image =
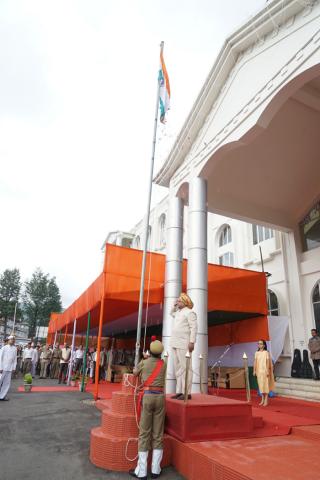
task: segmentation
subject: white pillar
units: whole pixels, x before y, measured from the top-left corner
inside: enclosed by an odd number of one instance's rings
[[[301,349],[306,348],[309,332],[304,323],[303,299],[300,278],[300,269],[299,260],[295,238],[294,231],[282,234],[283,242],[283,258],[286,276],[288,290],[289,312],[289,326],[291,339],[292,351],[296,348]]]
[[[207,181],[201,178],[195,177],[190,181],[189,188],[188,239],[188,252],[187,291],[194,304],[194,310],[197,314],[198,330],[195,349],[192,355],[193,375],[192,392],[196,393],[200,392],[200,366],[199,355],[202,354],[204,365],[203,369],[205,378],[202,379],[203,391],[207,393],[207,378],[208,348],[208,332],[207,309],[208,283],[207,240]]]
[[[169,315],[175,301],[180,295],[182,287],[182,269],[183,247],[183,203],[182,199],[174,196],[169,198],[169,207],[167,223],[167,232],[166,265],[165,274],[164,305],[162,339],[165,349],[169,353],[167,368],[167,376],[166,389],[167,393],[175,393],[175,386],[176,382],[175,377],[173,361],[173,353],[169,346],[173,318]]]

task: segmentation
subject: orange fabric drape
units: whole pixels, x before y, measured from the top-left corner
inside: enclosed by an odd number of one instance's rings
[[[100,313],[101,293],[103,289],[104,304],[103,323],[109,323],[121,318],[137,313],[138,307],[142,256],[141,251],[108,244],[105,268],[106,282],[103,288],[103,273],[61,314],[53,313],[50,320],[48,332],[50,334],[65,328],[68,323],[71,330],[75,318],[77,318],[77,332],[85,332],[87,323],[87,312],[91,310],[91,329],[98,328]],[[255,313],[263,315],[267,315],[266,288],[266,282],[265,275],[260,272],[208,264],[208,311],[222,311]],[[165,266],[165,256],[157,253],[148,253],[146,279],[149,279],[149,269],[151,264],[150,279],[149,306],[163,304],[164,296]],[[183,261],[183,289],[186,290],[187,260]]]
[[[268,321],[267,317],[263,316],[224,324],[215,326],[210,326],[208,330],[208,342],[209,346],[216,346],[227,345],[231,343],[236,343],[255,342],[261,338],[269,341]]]

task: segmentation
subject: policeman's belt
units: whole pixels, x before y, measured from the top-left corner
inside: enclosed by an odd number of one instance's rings
[[[163,393],[164,389],[164,387],[152,386],[148,387],[144,387],[144,391],[146,392],[151,391],[159,393]]]
[[[160,395],[161,394],[163,395],[164,392],[162,391],[148,390],[143,393],[148,394],[156,394]]]

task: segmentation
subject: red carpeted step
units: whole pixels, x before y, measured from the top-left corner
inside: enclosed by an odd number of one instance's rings
[[[292,434],[301,438],[312,440],[319,442],[320,440],[320,425],[312,425],[308,426],[292,427]]]
[[[136,466],[136,460],[131,461],[126,458],[126,454],[129,459],[134,459],[137,454],[137,440],[128,442],[128,438],[116,438],[103,432],[100,426],[91,430],[90,455],[91,462],[98,467],[109,470],[118,471],[127,471]],[[169,466],[171,462],[171,442],[170,437],[165,436],[164,441],[164,455],[162,463],[162,467]]]
[[[117,392],[112,393],[112,410],[114,413],[118,413],[126,415],[129,413],[132,414],[134,413],[134,395],[130,393],[125,393],[121,391]]]
[[[137,423],[135,415],[125,415],[113,412],[109,410],[105,410],[102,414],[102,431],[115,437],[138,437],[138,430]]]
[[[110,409],[111,411],[111,406],[112,402],[111,399],[109,400],[97,400],[95,404],[95,405],[98,409],[102,411]]]
[[[195,442],[218,439],[235,438],[243,436],[252,436],[254,429],[251,404],[244,402],[206,395],[197,394],[193,394],[192,399],[186,403],[178,400],[174,400],[167,396],[166,403],[166,422],[165,427],[167,433],[184,442]]]
[[[254,416],[253,419],[253,424],[254,428],[262,428],[264,426],[264,422],[262,417],[258,416]]]

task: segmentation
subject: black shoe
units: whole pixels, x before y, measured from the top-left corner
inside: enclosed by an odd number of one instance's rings
[[[161,473],[159,474],[157,474],[151,473],[151,477],[152,479],[156,479],[160,477]]]
[[[142,477],[138,477],[135,473],[135,470],[130,470],[129,473],[129,475],[135,478],[137,478],[141,480],[147,480],[147,476]]]
[[[184,395],[180,394],[182,395],[177,399],[180,400],[184,400]],[[191,400],[192,399],[191,395],[188,395],[188,400]]]
[[[184,395],[181,393],[179,393],[171,397],[171,399],[178,399],[182,396]]]
[[[4,399],[0,399],[0,401],[9,401],[9,399],[7,398],[2,398]]]

